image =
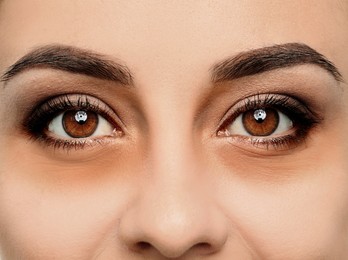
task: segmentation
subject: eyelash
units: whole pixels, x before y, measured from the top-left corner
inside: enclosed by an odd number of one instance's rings
[[[258,94],[247,98],[238,102],[227,111],[221,120],[222,123],[218,126],[217,136],[229,138],[230,142],[241,141],[243,145],[250,144],[258,148],[262,148],[268,150],[272,148],[276,150],[289,149],[295,147],[306,139],[310,130],[323,119],[313,112],[302,102],[290,96],[277,94]],[[55,116],[70,109],[86,109],[99,114],[114,126],[117,131],[122,132],[120,124],[115,121],[116,114],[105,104],[98,99],[84,94],[67,94],[55,97],[44,102],[34,110],[26,121],[23,126],[33,139],[42,141],[47,145],[55,148],[72,149],[76,150],[85,148],[85,146],[92,146],[96,144],[102,144],[108,141],[108,138],[86,138],[65,140],[51,137],[44,133],[47,128],[48,124]],[[236,136],[224,134],[228,125],[232,123],[240,115],[250,110],[254,110],[259,108],[270,108],[277,109],[287,115],[294,124],[294,133],[288,135],[275,137],[266,137]]]
[[[269,93],[265,94],[259,94],[248,97],[238,102],[227,111],[223,117],[216,133],[218,137],[224,137],[229,139],[231,143],[234,142],[240,142],[244,145],[249,143],[257,148],[268,150],[273,148],[275,150],[285,150],[295,148],[306,139],[310,130],[312,129],[323,120],[320,116],[312,111],[302,102],[288,95],[274,94]],[[248,111],[259,109],[261,108],[272,108],[284,113],[293,122],[294,126],[293,125],[294,132],[291,134],[273,137],[265,137],[233,135],[227,135],[226,132],[227,127],[240,115]]]
[[[36,140],[42,141],[47,145],[55,148],[72,149],[76,150],[85,148],[87,146],[93,146],[97,144],[102,144],[108,141],[107,138],[97,138],[63,139],[54,138],[45,134],[49,123],[53,118],[63,112],[65,112],[71,109],[79,109],[92,111],[104,117],[109,123],[113,125],[117,133],[123,132],[120,124],[116,122],[115,118],[117,115],[105,104],[98,99],[84,94],[68,94],[64,95],[58,96],[44,102],[35,109],[23,125],[25,131],[29,133],[30,137]]]

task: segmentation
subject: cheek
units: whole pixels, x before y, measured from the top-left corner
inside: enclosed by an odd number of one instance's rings
[[[111,167],[103,167],[104,163],[91,163],[63,166],[58,163],[52,163],[37,154],[25,144],[15,144],[11,147],[22,147],[19,152],[9,148],[6,153],[0,155],[0,242],[5,252],[14,258],[37,259],[68,259],[75,255],[78,259],[90,259],[107,237],[112,237],[117,230],[117,221],[135,193],[136,186],[123,176],[128,172],[124,167],[119,170],[117,166]],[[116,173],[121,170],[123,175]]]
[[[229,181],[223,184],[220,190],[220,198],[229,217],[235,228],[236,232],[240,233],[253,249],[264,259],[332,259],[334,255],[337,259],[341,259],[342,255],[346,255],[347,251],[346,245],[348,240],[347,226],[348,222],[348,193],[346,188],[348,184],[347,174],[348,170],[328,162],[315,168],[299,167],[292,177],[288,171],[287,178],[278,179],[273,175],[278,174],[284,176],[284,172],[278,172],[279,167],[275,167],[268,177],[254,178],[259,173],[253,169],[246,172],[254,177],[248,179],[245,175],[231,177]]]

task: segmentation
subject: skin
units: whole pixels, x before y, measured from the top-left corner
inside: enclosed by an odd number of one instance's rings
[[[348,1],[315,0],[301,1],[130,1],[62,0],[58,1],[20,0],[4,1],[0,5],[0,74],[35,47],[50,44],[64,44],[90,50],[127,64],[134,76],[134,88],[123,88],[114,82],[46,68],[29,69],[0,84],[0,235],[1,259],[344,259],[348,257],[348,101],[347,83],[335,81],[331,74],[315,65],[304,65],[271,71],[215,85],[211,83],[209,69],[217,62],[242,51],[291,42],[305,43],[324,55],[336,65],[344,80],[348,81]],[[312,102],[324,119],[293,149],[262,149],[246,143],[238,143],[214,134],[224,114],[236,101],[259,92],[292,93]],[[19,129],[27,114],[41,99],[68,92],[89,94],[96,97],[116,111],[126,127],[124,136],[110,142],[81,149],[54,148],[31,138]]]

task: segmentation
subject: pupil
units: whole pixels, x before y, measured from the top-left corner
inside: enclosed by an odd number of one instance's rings
[[[259,110],[255,110],[254,115],[254,119],[259,123],[263,122],[266,118],[267,114],[265,110],[261,109],[257,109]]]
[[[83,124],[87,121],[88,117],[86,112],[84,111],[79,111],[77,112],[76,112],[75,116],[75,120],[78,122],[76,123]]]

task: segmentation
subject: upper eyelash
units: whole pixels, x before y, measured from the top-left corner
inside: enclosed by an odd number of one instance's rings
[[[47,126],[48,122],[60,113],[66,111],[70,109],[86,109],[91,110],[103,116],[109,121],[115,125],[117,125],[113,119],[113,112],[99,101],[93,98],[94,102],[91,102],[91,98],[84,94],[65,94],[48,100],[44,102],[40,105],[33,111],[28,119],[24,124],[24,128],[32,134],[36,135],[38,137],[43,137],[42,132]],[[70,96],[78,97],[74,101]]]
[[[269,145],[275,146],[279,145],[284,146],[291,142],[299,142],[307,134],[307,130],[311,128],[314,124],[319,123],[322,119],[300,101],[287,95],[277,94],[259,94],[252,96],[246,98],[236,104],[242,103],[237,108],[233,108],[237,105],[230,107],[223,117],[218,128],[220,130],[235,120],[237,116],[249,110],[264,107],[269,107],[276,108],[287,114],[293,122],[301,127],[297,132],[295,136],[290,140],[289,136],[262,138],[262,140],[256,138],[250,141],[255,146],[266,145],[267,149]],[[55,147],[72,148],[78,149],[90,144],[85,140],[71,140],[55,139],[44,135],[43,133],[49,121],[53,119],[58,113],[73,109],[87,109],[92,110],[105,117],[109,121],[114,122],[113,117],[113,113],[101,102],[96,98],[92,97],[93,101],[92,103],[87,94],[67,94],[52,98],[38,106],[32,113],[28,120],[27,119],[23,127],[32,134],[31,135],[37,139],[43,140],[50,145]],[[74,101],[69,97],[74,96]]]
[[[292,97],[287,95],[266,93],[267,94],[263,94],[259,93],[258,94],[248,97],[236,103],[244,102],[241,106],[234,108],[235,105],[229,108],[222,118],[218,127],[218,131],[222,129],[232,122],[241,114],[253,109],[262,108],[274,108],[278,109],[283,112],[293,120],[295,120],[297,124],[301,124],[305,127],[309,127],[315,124],[320,122],[322,118],[311,110],[300,101]]]

